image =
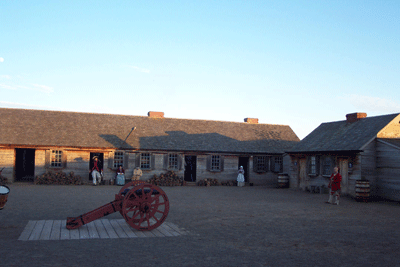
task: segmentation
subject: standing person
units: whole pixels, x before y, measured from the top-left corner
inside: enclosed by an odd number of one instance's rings
[[[329,189],[330,187],[329,197],[328,201],[326,203],[332,204],[339,205],[339,203],[341,184],[342,177],[341,175],[338,171],[338,167],[334,167],[334,173],[331,175],[330,180],[328,187]],[[335,203],[333,203],[333,196],[336,196]]]
[[[122,167],[121,165],[120,165],[117,170],[116,173],[116,184],[119,185],[124,185],[125,183],[125,171]]]
[[[93,180],[93,185],[96,186],[97,184],[97,179],[98,181],[99,186],[102,178],[101,172],[102,173],[103,171],[100,166],[101,164],[97,156],[96,156],[92,159],[94,160],[93,164],[93,168],[88,172],[91,172]]]
[[[244,176],[244,172],[245,174],[243,167],[244,166],[240,166],[239,171],[238,169],[238,174],[237,178],[238,186],[240,186],[240,187],[244,186],[245,179]]]

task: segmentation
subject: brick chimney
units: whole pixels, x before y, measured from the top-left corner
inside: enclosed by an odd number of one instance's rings
[[[153,118],[164,118],[164,112],[160,112],[150,111],[148,113],[148,117]]]
[[[357,112],[359,113],[354,113],[348,114],[346,115],[346,119],[348,123],[352,123],[357,121],[359,120],[367,117],[367,114],[365,113],[361,113]]]
[[[247,123],[258,124],[258,118],[245,118],[244,121],[245,122]]]

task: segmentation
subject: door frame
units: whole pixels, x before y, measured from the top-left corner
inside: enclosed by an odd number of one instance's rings
[[[197,170],[197,156],[195,155],[185,155],[184,157],[185,161],[184,168],[184,181],[189,182],[196,182]],[[191,170],[187,169],[188,164],[191,164]],[[190,157],[190,161],[189,159]]]
[[[244,172],[245,182],[249,182],[249,156],[238,157],[238,168],[237,168],[239,171],[240,166],[243,166]]]
[[[22,182],[34,182],[35,172],[35,149],[27,148],[15,148],[15,181]]]
[[[104,153],[98,152],[90,152],[89,165],[89,170],[91,170],[93,168],[94,164],[93,162],[94,162],[93,158],[96,156],[98,157],[100,162],[100,166],[99,167],[104,170]],[[89,172],[89,180],[92,181],[93,179],[91,173],[92,172]]]

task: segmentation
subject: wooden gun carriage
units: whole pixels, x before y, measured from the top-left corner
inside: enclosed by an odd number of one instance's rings
[[[66,228],[72,230],[90,222],[116,212],[120,212],[128,224],[135,229],[143,231],[144,230],[151,230],[156,228],[164,222],[169,212],[169,201],[167,196],[161,188],[143,181],[133,181],[128,183],[120,189],[119,193],[115,195],[115,200],[96,209],[76,217],[68,217],[67,219]]]

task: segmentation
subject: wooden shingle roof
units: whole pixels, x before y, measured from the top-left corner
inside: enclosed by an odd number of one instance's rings
[[[347,151],[361,151],[363,146],[370,142],[373,138],[377,137],[378,132],[382,130],[387,125],[395,118],[399,115],[397,112],[397,114],[393,114],[378,116],[364,118],[352,123],[347,122],[346,120],[333,122],[323,123],[303,139],[289,150],[285,151],[289,153],[314,152],[324,152]]]
[[[172,118],[153,118],[146,116],[134,116],[52,111],[0,108],[0,145],[76,147],[81,148],[106,148],[152,150],[183,151],[219,152],[246,153],[283,153],[300,140],[288,125],[257,124],[203,120],[178,119]],[[137,129],[126,138],[133,127]]]

